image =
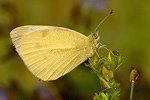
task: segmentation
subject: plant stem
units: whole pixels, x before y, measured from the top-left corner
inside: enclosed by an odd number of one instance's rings
[[[107,82],[99,75],[98,74],[99,79],[104,83],[105,83],[105,85],[109,88],[111,88]]]
[[[134,83],[135,82],[131,82],[131,87],[130,96],[130,100],[132,100],[133,95]]]

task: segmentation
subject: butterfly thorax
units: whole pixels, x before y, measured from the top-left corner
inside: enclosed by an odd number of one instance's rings
[[[88,36],[89,40],[89,47],[87,47],[86,51],[87,49],[87,55],[88,57],[92,57],[95,53],[95,48],[96,50],[95,46],[97,43],[97,41],[95,41],[95,37],[94,39],[93,34],[91,34]]]

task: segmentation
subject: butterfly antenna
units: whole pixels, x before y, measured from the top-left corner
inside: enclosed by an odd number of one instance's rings
[[[97,32],[98,27],[111,15],[114,11],[112,9],[111,12],[101,21],[95,29],[94,33],[94,35],[96,31]]]
[[[93,33],[93,35],[97,34],[99,34],[99,32],[97,32],[97,30],[102,23],[115,11],[111,10],[111,12],[105,17],[104,18],[98,25],[95,29]],[[106,50],[111,51],[107,46],[102,44],[102,43],[99,42],[99,44],[100,44],[102,48],[103,46]],[[98,53],[96,49],[95,50],[95,51],[99,59],[100,58],[101,60],[101,58]],[[99,40],[100,36],[98,35],[97,35],[97,39],[95,40]],[[100,48],[100,47],[99,46],[99,48]]]

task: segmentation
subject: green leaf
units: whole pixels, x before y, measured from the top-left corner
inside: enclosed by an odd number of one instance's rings
[[[108,98],[107,94],[106,94],[103,92],[102,92],[98,94],[96,93],[95,92],[94,100],[108,100]]]

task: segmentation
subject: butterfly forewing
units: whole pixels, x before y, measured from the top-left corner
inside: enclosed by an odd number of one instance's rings
[[[75,31],[69,29],[57,27],[45,26],[23,26],[13,30],[10,34],[17,51],[30,71],[37,77],[43,80],[54,80],[66,74],[83,62],[88,58],[86,53],[86,48],[90,47],[89,46],[89,41],[87,37]]]

